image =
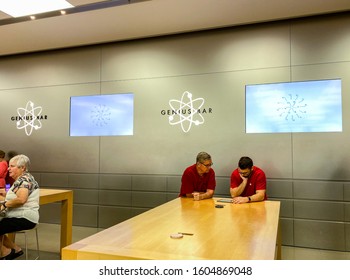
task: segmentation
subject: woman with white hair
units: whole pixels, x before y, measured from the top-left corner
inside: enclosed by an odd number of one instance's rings
[[[0,244],[2,244],[0,251],[0,259],[10,260],[21,256],[23,253],[22,249],[8,238],[6,234],[18,231],[31,229],[34,228],[39,221],[39,186],[32,175],[28,171],[30,161],[28,157],[24,155],[17,155],[10,160],[9,165],[9,174],[15,181],[6,194],[6,197],[0,197],[1,202],[0,211],[2,217],[0,217]]]

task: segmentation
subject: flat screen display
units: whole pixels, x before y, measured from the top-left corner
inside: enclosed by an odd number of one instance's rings
[[[72,96],[70,99],[70,136],[108,136],[133,135],[134,98],[133,93],[127,93],[123,94],[94,95],[88,96]]]
[[[246,85],[246,133],[274,133],[297,132],[342,132],[342,108],[341,79],[331,79],[329,80],[306,81],[281,83],[250,85]]]

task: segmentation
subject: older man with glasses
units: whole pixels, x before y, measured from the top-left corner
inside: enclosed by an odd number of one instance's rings
[[[267,199],[266,192],[266,177],[264,171],[258,167],[253,165],[253,162],[251,158],[244,156],[246,157],[241,157],[238,163],[238,168],[233,171],[231,175],[230,192],[233,199],[233,203],[238,203],[236,204],[253,202],[262,201]]]
[[[195,200],[199,200],[211,198],[214,193],[216,185],[215,174],[214,170],[212,168],[213,163],[211,157],[208,153],[204,152],[200,152],[196,158],[196,163],[186,168],[182,176],[180,194],[179,196],[184,197],[191,197]]]

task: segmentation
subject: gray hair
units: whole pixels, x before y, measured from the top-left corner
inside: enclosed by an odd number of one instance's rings
[[[207,153],[205,152],[202,152],[198,153],[198,154],[196,158],[196,163],[202,163],[207,160],[211,160],[211,156]]]
[[[17,167],[24,167],[27,172],[28,170],[30,165],[30,161],[28,157],[26,155],[20,154],[21,155],[17,155],[12,158],[11,157],[10,163],[15,162]]]

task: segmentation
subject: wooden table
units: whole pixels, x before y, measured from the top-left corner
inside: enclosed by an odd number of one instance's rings
[[[42,205],[57,202],[61,202],[61,224],[60,245],[60,249],[67,246],[72,243],[72,228],[73,206],[73,190],[50,189],[40,188],[40,205]]]
[[[266,260],[280,258],[279,218],[280,202],[276,201],[269,201],[244,204],[218,203],[217,198],[198,201],[194,201],[190,198],[178,198],[102,231],[64,248],[62,252],[62,259],[96,260],[127,259],[179,260],[190,259],[237,259],[246,260],[251,259]],[[171,239],[170,234],[179,232],[193,233],[193,236],[185,235],[180,239]],[[215,208],[215,204],[222,204],[225,208]]]

